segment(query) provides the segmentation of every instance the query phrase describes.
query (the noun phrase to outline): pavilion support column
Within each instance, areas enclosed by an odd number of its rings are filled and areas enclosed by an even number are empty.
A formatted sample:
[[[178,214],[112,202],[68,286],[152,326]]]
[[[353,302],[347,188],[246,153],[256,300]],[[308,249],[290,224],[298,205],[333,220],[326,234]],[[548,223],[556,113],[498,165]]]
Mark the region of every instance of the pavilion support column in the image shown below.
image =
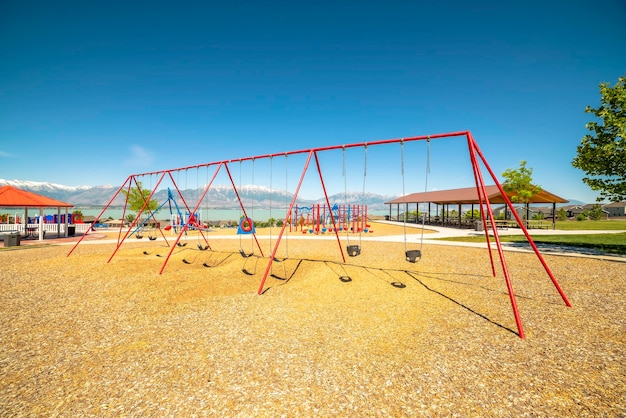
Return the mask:
[[[461,214],[462,209],[462,205],[460,202],[458,205],[458,225],[460,229],[462,226],[462,212]]]
[[[68,213],[68,209],[66,206],[65,211],[65,229],[64,234],[63,236],[67,238],[68,236],[68,228],[69,224]]]
[[[61,208],[59,207],[57,207],[57,218],[56,223],[57,237],[61,237],[61,227],[60,229],[61,221]]]
[[[556,202],[553,202],[552,205],[552,229],[555,230],[556,230]]]
[[[44,215],[43,211],[43,207],[40,207],[39,210],[39,216],[38,235],[38,239],[39,241],[43,241],[43,219]]]

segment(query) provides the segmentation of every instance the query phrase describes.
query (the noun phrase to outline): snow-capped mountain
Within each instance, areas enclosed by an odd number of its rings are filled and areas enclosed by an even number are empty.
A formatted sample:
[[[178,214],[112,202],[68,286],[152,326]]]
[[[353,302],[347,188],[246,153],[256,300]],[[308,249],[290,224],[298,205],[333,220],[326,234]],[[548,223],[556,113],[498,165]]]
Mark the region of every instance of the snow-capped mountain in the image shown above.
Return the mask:
[[[79,206],[101,206],[107,204],[119,187],[110,185],[96,186],[69,186],[50,183],[29,181],[0,179],[0,186],[9,185]],[[242,185],[237,188],[239,197],[245,206],[286,208],[290,203],[294,195],[284,190],[273,189],[260,185]],[[199,208],[222,208],[226,209],[239,207],[238,199],[234,189],[229,185],[213,185],[201,203]],[[367,204],[371,210],[380,210],[385,209],[384,203],[395,196],[382,196],[374,193],[348,192],[329,196],[330,203],[347,204]],[[166,189],[160,190],[152,197],[160,203],[167,202],[170,192],[173,199],[181,206],[183,198],[189,206],[196,205],[204,192],[204,185],[199,188],[180,190],[180,194],[176,189]],[[319,203],[325,203],[325,197],[312,200],[300,198],[295,202],[302,206],[308,206]],[[115,206],[124,205],[125,197],[121,192],[111,204]]]
[[[70,186],[53,183],[19,180],[10,180],[0,179],[0,187],[8,185],[55,199],[77,205],[105,205],[117,189],[117,187],[111,185],[93,186]]]
[[[330,202],[340,204],[357,204],[366,205],[373,210],[381,210],[387,207],[383,204],[399,196],[381,195],[369,192],[345,192],[335,194],[329,197]],[[314,203],[324,204],[326,199],[322,198],[315,201]]]

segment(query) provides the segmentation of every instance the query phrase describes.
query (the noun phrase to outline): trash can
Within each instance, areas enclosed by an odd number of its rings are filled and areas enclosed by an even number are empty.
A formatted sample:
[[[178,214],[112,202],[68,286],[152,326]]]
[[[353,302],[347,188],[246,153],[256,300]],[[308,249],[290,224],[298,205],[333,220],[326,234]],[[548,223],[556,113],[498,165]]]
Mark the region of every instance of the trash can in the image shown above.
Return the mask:
[[[20,237],[19,233],[6,233],[8,234],[4,234],[4,247],[20,246]]]
[[[75,234],[75,225],[68,225],[68,236],[74,236]]]
[[[475,224],[475,230],[478,231],[483,231],[483,222],[481,221],[476,221]]]

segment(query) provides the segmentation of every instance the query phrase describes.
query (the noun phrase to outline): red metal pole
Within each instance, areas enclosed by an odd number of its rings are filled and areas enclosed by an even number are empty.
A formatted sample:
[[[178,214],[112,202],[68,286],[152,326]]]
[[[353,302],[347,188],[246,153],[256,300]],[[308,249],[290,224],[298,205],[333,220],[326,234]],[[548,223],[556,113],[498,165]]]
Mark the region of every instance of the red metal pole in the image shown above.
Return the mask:
[[[117,245],[113,252],[107,261],[108,264],[112,259],[121,246],[125,238],[130,231],[131,225],[123,238],[121,238],[125,215],[128,202],[128,199],[132,185],[132,181],[134,180],[136,185],[136,179],[133,175],[131,181],[128,184],[125,203],[120,226],[118,233]]]
[[[117,190],[102,210],[96,218],[96,220],[100,220],[100,218],[109,207],[113,201],[119,194],[124,187],[130,180],[131,177],[129,176],[122,185]],[[69,257],[75,249],[85,237],[88,233],[89,229],[85,230],[85,231],[81,237],[71,249],[65,257]]]
[[[321,185],[324,193],[326,203],[330,208],[330,203],[322,173],[317,153],[315,151],[315,158],[318,171],[320,178]],[[337,242],[341,253],[344,264],[346,260],[340,240],[339,235],[334,226]],[[335,225],[334,219],[332,219],[332,211],[331,213],[331,218],[333,221],[333,225]]]
[[[154,219],[154,214],[149,207],[149,203],[156,191],[164,175],[162,175],[160,179],[155,186],[151,191],[149,196],[147,199],[143,197],[143,191],[139,185],[141,182],[137,182],[135,177],[135,183],[137,187],[138,191],[144,202],[141,208],[132,223],[123,239],[124,241],[129,234],[131,229],[137,224],[139,219],[143,213],[147,208],[150,214]]]
[[[126,198],[125,201],[122,215],[121,220],[122,221],[118,232],[118,245],[120,244],[121,234],[123,226],[123,222],[125,218],[126,211],[128,202],[128,198],[132,186],[132,180],[134,180],[135,176],[132,176],[131,181],[128,185],[127,188]]]
[[[502,267],[508,292],[517,327],[519,337],[523,339],[525,338],[521,317],[517,304],[508,268],[495,222],[493,213],[490,202],[487,198],[486,203],[490,221],[491,219],[493,233]],[[475,153],[473,152],[469,155],[476,170],[482,191],[485,197],[487,194],[481,172],[477,164]],[[472,137],[471,142],[471,148],[474,148],[475,144]],[[490,253],[491,251],[491,245],[488,239],[487,243]]]
[[[532,239],[525,226],[523,221],[520,218],[503,188],[497,179],[495,175],[487,163],[485,158],[478,146],[472,139],[472,141],[477,152],[491,176],[508,206],[516,219],[517,222],[544,268],[567,307],[571,307],[571,304],[553,274],[551,270],[545,261],[542,255]]]
[[[262,294],[264,289],[264,285],[268,276],[274,259],[286,227],[286,222],[283,222],[283,226],[282,226],[271,254],[258,290],[258,295]],[[292,211],[300,189],[309,166],[313,151],[310,151],[306,161],[298,184],[294,193],[288,210],[285,219],[288,219]]]
[[[169,251],[159,272],[159,274],[162,274],[174,250],[178,244],[183,234],[187,232],[188,221],[185,224],[177,236],[175,241],[173,245],[171,246]],[[177,184],[172,175],[170,170],[168,173],[173,184],[178,193],[186,207],[189,212],[189,209],[182,195],[182,194],[178,188]],[[182,219],[178,222],[182,223]]]
[[[194,208],[193,213],[195,214],[199,207],[200,207],[201,203],[210,189],[215,179],[223,164],[221,163],[220,163],[217,168],[212,177],[210,181],[206,186],[203,193]],[[198,231],[201,235],[203,238],[205,242],[209,247],[210,250],[211,248],[207,239],[200,229],[198,229]]]
[[[156,192],[157,189],[165,175],[165,171],[159,179],[152,190],[148,202],[152,199],[152,197]],[[160,227],[159,226],[159,231],[164,240],[169,247],[169,243],[165,235]],[[156,214],[152,212],[152,211],[148,206],[148,209],[150,212],[152,218],[156,221]]]
[[[235,193],[245,218],[249,219],[242,200],[241,199],[237,188],[231,174],[228,164],[224,163],[228,176],[230,180]],[[254,238],[256,244],[262,257],[264,257],[264,254],[257,238],[254,227],[252,234]],[[254,222],[254,220],[251,221]]]
[[[468,145],[468,149],[473,170],[473,173],[475,181],[480,208],[480,214],[487,244],[489,249],[488,254],[489,254],[493,277],[495,277],[496,273],[493,255],[491,249],[489,234],[484,210],[483,209],[483,202],[488,201],[488,196],[484,195],[485,189],[479,186],[480,182],[479,178],[480,172],[480,168],[477,162],[475,154],[475,150],[470,139],[469,134],[467,137]],[[494,227],[492,219],[492,227]]]

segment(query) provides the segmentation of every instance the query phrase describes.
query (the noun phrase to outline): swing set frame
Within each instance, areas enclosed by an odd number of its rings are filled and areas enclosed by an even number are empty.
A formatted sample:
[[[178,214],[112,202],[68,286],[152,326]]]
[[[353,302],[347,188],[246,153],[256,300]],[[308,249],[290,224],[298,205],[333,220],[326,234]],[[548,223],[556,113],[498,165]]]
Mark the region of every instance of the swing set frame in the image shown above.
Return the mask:
[[[290,222],[294,207],[304,180],[312,161],[314,160],[327,207],[331,207],[318,155],[326,151],[355,148],[367,148],[373,146],[400,144],[416,141],[429,141],[445,138],[466,137],[468,150],[480,206],[481,219],[487,242],[493,277],[497,276],[495,262],[489,242],[489,228],[492,231],[496,247],[520,338],[525,338],[523,327],[504,253],[492,209],[486,190],[485,177],[481,168],[481,163],[497,187],[527,240],[567,307],[572,307],[570,303],[516,211],[470,131],[456,132],[416,136],[305,149],[226,160],[166,170],[130,175],[110,200],[96,219],[100,218],[123,189],[130,191],[132,185],[139,187],[138,177],[156,175],[158,180],[137,217],[146,209],[150,200],[165,177],[169,177],[189,213],[196,213],[200,205],[209,191],[220,170],[225,169],[232,186],[244,217],[248,218],[245,205],[240,196],[239,191],[229,168],[229,164],[262,159],[302,154],[307,155],[300,177],[289,204],[283,224],[275,241],[257,292],[260,296],[265,290],[265,285],[287,226]],[[179,173],[183,170],[206,168],[215,167],[215,171],[211,179],[206,185],[201,196],[192,211],[184,198],[172,174]],[[189,220],[181,229],[158,274],[163,273],[171,255],[183,235],[189,228]],[[337,229],[337,221],[331,212],[331,220],[342,262],[346,263],[346,258]],[[135,225],[134,222],[123,237],[121,226],[117,244],[107,263],[111,261]],[[68,258],[87,235],[87,230],[68,253]],[[252,234],[260,255],[264,257],[263,251],[253,230]],[[208,238],[200,231],[202,237],[208,245]],[[124,207],[124,213],[128,203],[127,198]]]

